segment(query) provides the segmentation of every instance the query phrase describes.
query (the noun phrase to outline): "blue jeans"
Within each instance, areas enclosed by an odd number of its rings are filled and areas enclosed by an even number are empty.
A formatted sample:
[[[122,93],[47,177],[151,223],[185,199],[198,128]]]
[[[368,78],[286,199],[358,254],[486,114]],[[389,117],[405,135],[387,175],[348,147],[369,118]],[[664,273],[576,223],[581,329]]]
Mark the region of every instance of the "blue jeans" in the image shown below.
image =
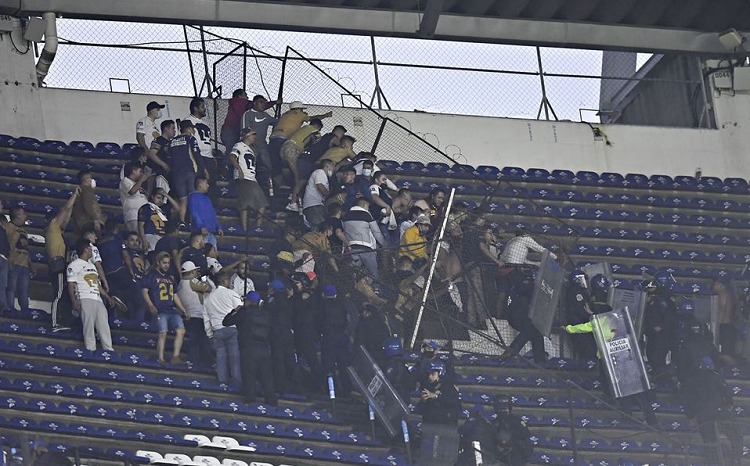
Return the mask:
[[[205,243],[210,244],[217,248],[217,240],[214,234],[214,233],[209,232],[205,237]]]
[[[365,267],[374,280],[378,278],[378,271],[377,254],[376,250],[362,247],[352,247],[352,259],[356,265],[358,261]]]
[[[8,260],[0,256],[0,312],[5,310],[9,307],[6,301],[6,291],[8,283],[9,265]]]
[[[28,267],[26,267],[15,265],[10,265],[7,282],[7,292],[6,296],[8,308],[14,310],[16,295],[18,298],[19,306],[22,311],[29,311],[29,291],[30,271]]]
[[[220,383],[235,386],[239,386],[241,382],[241,370],[240,355],[237,336],[237,329],[234,327],[225,327],[218,330],[214,330],[211,343],[216,353],[216,365],[217,377]]]
[[[158,333],[166,333],[170,330],[184,329],[184,322],[182,316],[178,314],[168,314],[160,313],[155,317],[155,321],[157,328]]]

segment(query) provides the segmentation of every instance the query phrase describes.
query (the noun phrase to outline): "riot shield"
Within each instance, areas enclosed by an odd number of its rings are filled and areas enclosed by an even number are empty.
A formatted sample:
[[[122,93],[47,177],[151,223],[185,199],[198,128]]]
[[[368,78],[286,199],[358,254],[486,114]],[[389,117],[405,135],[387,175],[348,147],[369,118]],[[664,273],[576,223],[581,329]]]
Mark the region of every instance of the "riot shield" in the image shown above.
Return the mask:
[[[587,275],[588,279],[590,279],[599,274],[604,275],[611,282],[613,278],[612,275],[612,270],[610,265],[608,262],[592,263],[580,268]]]
[[[608,303],[613,309],[622,309],[627,308],[632,319],[636,334],[639,338],[642,334],[642,330],[646,298],[646,293],[639,290],[630,290],[615,288],[610,288]]]
[[[418,466],[454,466],[458,458],[459,443],[460,437],[455,426],[426,423],[422,425],[421,445]]]
[[[355,352],[352,365],[347,368],[350,378],[355,386],[366,398],[381,423],[392,438],[401,432],[401,421],[413,418],[407,406],[390,383],[380,368],[364,347],[360,345]]]
[[[555,261],[550,255],[549,251],[545,251],[542,256],[541,263],[535,280],[531,303],[529,307],[528,315],[536,329],[543,335],[547,337],[550,336],[557,307],[562,292],[564,277],[564,271]]]
[[[612,397],[619,398],[643,392],[650,390],[651,386],[642,357],[632,319],[628,309],[624,308],[592,316],[591,320],[593,332],[605,371],[609,380]]]
[[[719,342],[719,332],[717,319],[718,307],[718,296],[714,295],[696,295],[689,298],[693,301],[694,307],[694,315],[698,322],[709,325],[709,327],[713,335],[713,342],[718,348]]]

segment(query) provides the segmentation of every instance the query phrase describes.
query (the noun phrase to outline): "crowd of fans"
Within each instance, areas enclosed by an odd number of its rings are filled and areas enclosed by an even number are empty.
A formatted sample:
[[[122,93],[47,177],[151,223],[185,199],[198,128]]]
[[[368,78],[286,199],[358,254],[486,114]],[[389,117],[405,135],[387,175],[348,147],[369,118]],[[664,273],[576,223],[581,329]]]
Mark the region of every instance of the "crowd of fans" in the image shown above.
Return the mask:
[[[234,93],[219,137],[227,150],[217,151],[202,98],[191,99],[187,118],[161,121],[163,105],[151,101],[135,127],[138,147],[120,172],[121,222],[105,215],[97,200],[94,174],[82,170],[71,196],[60,209],[48,215],[44,233],[49,275],[53,287],[52,322],[54,331],[68,330],[80,316],[86,349],[113,350],[108,321],[108,312],[120,312],[138,325],[152,318],[158,333],[157,356],[160,363],[183,364],[183,339],[188,335],[187,359],[197,366],[214,367],[219,382],[238,388],[249,402],[260,394],[274,405],[279,393],[321,391],[331,376],[344,394],[351,389],[345,370],[355,348],[362,344],[388,371],[405,394],[419,386],[426,413],[439,392],[441,409],[426,416],[453,422],[456,414],[450,387],[440,385],[452,370],[429,355],[412,371],[405,371],[398,358],[403,352],[399,336],[413,327],[414,312],[425,288],[430,261],[437,254],[432,292],[440,306],[473,328],[485,328],[488,317],[505,318],[519,333],[502,358],[516,357],[529,340],[537,363],[546,360],[542,338],[527,316],[536,262],[529,258],[550,252],[520,228],[501,245],[497,226],[488,224],[486,214],[456,201],[446,219],[448,192],[436,187],[424,199],[414,199],[408,188],[398,188],[378,166],[375,154],[355,151],[356,139],[340,124],[325,132],[323,121],[333,114],[309,115],[301,102],[293,102],[277,120],[266,111],[277,103],[239,90]],[[217,216],[220,181],[228,181],[236,194],[242,233],[264,224],[275,230],[268,281],[254,283],[248,258],[233,262],[222,261],[217,251],[225,232]],[[680,342],[680,312],[689,302],[665,293],[666,279],[658,276],[643,286],[649,295],[643,326],[653,378],[665,377],[668,353],[675,359]],[[0,309],[12,309],[17,298],[21,310],[29,310],[29,281],[33,276],[23,207],[14,207],[0,231]],[[597,356],[593,338],[573,329],[608,308],[606,294],[609,284],[594,276],[585,287],[578,270],[571,277],[565,305],[565,323],[577,357],[585,359]],[[727,281],[714,284],[720,305],[718,318],[722,355],[717,361],[736,362],[738,298]],[[299,229],[274,226],[270,201],[284,186],[290,191],[285,210],[288,217],[300,216]],[[69,248],[63,233],[71,219],[75,240]],[[171,355],[167,356],[167,334],[174,331]],[[434,241],[444,225],[442,241]],[[190,234],[183,245],[181,230]]]

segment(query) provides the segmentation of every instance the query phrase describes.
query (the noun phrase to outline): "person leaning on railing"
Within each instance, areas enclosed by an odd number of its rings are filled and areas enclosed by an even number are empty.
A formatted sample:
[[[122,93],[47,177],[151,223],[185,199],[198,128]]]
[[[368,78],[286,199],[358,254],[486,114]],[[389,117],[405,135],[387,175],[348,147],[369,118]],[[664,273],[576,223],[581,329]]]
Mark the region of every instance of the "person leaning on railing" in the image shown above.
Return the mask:
[[[430,230],[431,226],[430,219],[425,215],[421,215],[416,220],[414,225],[406,230],[401,238],[399,256],[405,256],[410,258],[414,263],[414,267],[418,268],[425,264],[428,260],[429,255],[427,247],[427,241],[426,236]]]

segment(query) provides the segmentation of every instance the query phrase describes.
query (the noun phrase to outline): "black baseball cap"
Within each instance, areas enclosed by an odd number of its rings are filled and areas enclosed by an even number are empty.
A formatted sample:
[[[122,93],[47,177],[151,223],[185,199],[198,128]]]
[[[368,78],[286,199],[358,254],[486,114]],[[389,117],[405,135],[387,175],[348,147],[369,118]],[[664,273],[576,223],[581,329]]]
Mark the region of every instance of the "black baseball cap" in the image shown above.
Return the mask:
[[[152,101],[148,103],[146,108],[147,110],[147,112],[152,110],[153,109],[161,109],[165,108],[165,105],[162,105],[155,101]]]

